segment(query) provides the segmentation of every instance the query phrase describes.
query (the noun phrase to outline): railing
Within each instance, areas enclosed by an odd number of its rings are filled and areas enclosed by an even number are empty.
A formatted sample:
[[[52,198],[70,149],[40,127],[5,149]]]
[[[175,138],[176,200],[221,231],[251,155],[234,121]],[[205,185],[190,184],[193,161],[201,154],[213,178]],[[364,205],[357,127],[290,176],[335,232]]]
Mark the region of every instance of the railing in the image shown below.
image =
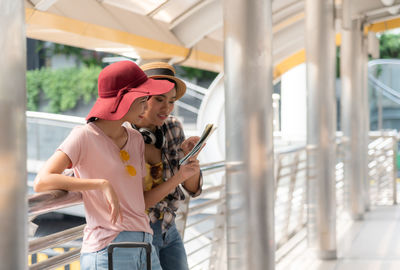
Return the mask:
[[[368,148],[368,154],[369,158],[368,162],[370,182],[370,200],[375,204],[388,204],[390,203],[397,204],[397,157],[396,157],[398,149],[398,135],[396,131],[386,131],[382,132],[370,132],[370,142]]]
[[[400,91],[399,86],[396,82],[397,76],[400,66],[400,59],[376,59],[368,62],[368,82],[371,89],[372,90],[370,100],[370,107],[373,111],[370,112],[371,118],[372,129],[382,130],[384,127],[385,120],[389,120],[398,119],[398,106],[400,103]]]
[[[223,258],[223,248],[225,241],[224,235],[225,213],[224,209],[225,197],[225,178],[224,180],[225,162],[215,162],[202,165],[201,168],[205,182],[207,184],[207,176],[213,174],[217,174],[221,175],[220,182],[213,185],[205,186],[202,193],[199,197],[188,200],[180,212],[177,218],[177,224],[182,223],[183,230],[180,231],[182,236],[187,254],[190,269],[222,269],[218,267],[218,258]]]
[[[200,105],[204,97],[208,90],[204,88],[189,82],[185,81],[187,88],[185,95],[179,100],[175,102],[176,106],[174,110],[175,115],[184,119],[184,122],[189,122],[196,123],[199,111]],[[190,114],[182,113],[182,109]]]
[[[276,188],[275,192],[276,196],[275,201],[275,236],[278,249],[285,243],[295,234],[303,228],[306,222],[305,203],[306,203],[307,169],[307,150],[305,146],[294,148],[284,151],[278,153],[275,158],[276,168],[275,176],[276,180]]]
[[[224,201],[224,182],[217,186],[204,187],[201,197],[194,199],[187,205],[182,208],[187,210],[179,212],[176,221],[182,235],[185,231],[184,241],[191,264],[191,269],[202,267],[215,264],[213,254],[221,250],[215,246],[221,244],[224,240],[224,213],[223,209]],[[80,192],[50,191],[29,196],[28,202],[29,206],[28,212],[31,219],[35,216],[82,203],[82,198]],[[62,245],[68,242],[82,238],[84,225],[83,225],[43,237],[29,241],[29,254],[36,253],[51,248]],[[79,258],[80,247],[76,249],[50,258],[44,261],[31,265],[29,269],[52,269],[55,267],[71,263]],[[216,163],[205,164],[200,167],[205,178],[210,174],[219,173],[224,171],[224,162],[214,162]],[[207,230],[203,230],[205,221],[209,226]]]
[[[183,236],[185,247],[187,251],[190,269],[226,269],[225,220],[225,184],[224,161],[210,164],[205,164],[201,166],[205,181],[205,185],[202,195],[184,203],[177,217],[177,227]],[[275,210],[276,219],[275,226],[277,253],[276,257],[277,262],[294,247],[306,238],[307,234],[305,228],[307,220],[306,216],[307,170],[312,169],[307,167],[307,157],[313,150],[303,146],[277,151],[275,158],[276,195]],[[396,132],[371,132],[368,155],[369,161],[370,193],[372,205],[397,202],[396,181],[397,176],[396,163],[397,144],[398,138]],[[34,195],[29,198],[29,217],[52,211],[61,207],[71,206],[81,202],[80,194],[61,191],[56,191]],[[41,250],[62,245],[68,241],[79,239],[82,235],[83,225],[82,226],[30,241],[29,248],[29,254],[35,253]],[[339,138],[337,144],[336,185],[337,206],[338,218],[344,211],[344,203],[345,197],[343,171],[343,147],[347,146],[346,138]],[[79,246],[75,250],[53,257],[43,262],[32,265],[29,269],[47,269],[74,261],[79,257]],[[218,174],[220,182],[207,185],[207,176]]]

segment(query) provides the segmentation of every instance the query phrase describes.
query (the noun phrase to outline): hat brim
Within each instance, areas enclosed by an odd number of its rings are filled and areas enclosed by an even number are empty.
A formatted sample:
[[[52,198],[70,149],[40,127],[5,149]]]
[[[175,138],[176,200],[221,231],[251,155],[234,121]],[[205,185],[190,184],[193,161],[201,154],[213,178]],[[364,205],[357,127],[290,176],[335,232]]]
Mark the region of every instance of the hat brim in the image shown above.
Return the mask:
[[[176,85],[176,100],[180,99],[185,93],[186,91],[186,84],[180,79],[174,76],[166,75],[150,75],[149,78],[156,79],[166,79],[174,81]]]
[[[96,101],[88,115],[87,114],[86,120],[95,117],[100,119],[109,120],[119,120],[123,118],[129,110],[133,102],[138,98],[146,96],[159,95],[164,94],[168,92],[173,89],[175,85],[171,82],[166,80],[156,80],[149,78],[146,82],[135,88],[131,88],[123,97],[116,111],[113,114],[112,110],[116,101],[117,97],[103,98],[99,97]]]

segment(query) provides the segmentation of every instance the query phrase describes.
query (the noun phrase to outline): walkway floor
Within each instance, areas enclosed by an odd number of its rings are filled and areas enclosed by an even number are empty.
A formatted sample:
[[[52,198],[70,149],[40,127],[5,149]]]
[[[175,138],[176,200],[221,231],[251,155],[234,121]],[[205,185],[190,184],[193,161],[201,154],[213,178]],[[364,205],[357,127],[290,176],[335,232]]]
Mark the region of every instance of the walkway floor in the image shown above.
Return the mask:
[[[301,269],[313,270],[396,270],[400,269],[400,206],[377,206],[365,215],[365,219],[362,221],[350,223],[338,239],[338,260],[322,261],[314,258],[312,251],[306,249],[305,245],[298,248],[289,256],[283,259],[276,267],[277,270],[303,270]]]

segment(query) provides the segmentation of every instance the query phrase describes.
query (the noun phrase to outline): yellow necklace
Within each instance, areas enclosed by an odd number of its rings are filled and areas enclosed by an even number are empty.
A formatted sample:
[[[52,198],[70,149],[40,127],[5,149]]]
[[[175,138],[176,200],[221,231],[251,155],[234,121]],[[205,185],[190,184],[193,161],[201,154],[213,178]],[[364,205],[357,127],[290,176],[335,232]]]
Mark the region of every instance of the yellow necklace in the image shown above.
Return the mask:
[[[129,162],[130,156],[128,152],[124,150],[120,150],[120,157],[122,161],[124,164]],[[129,175],[134,176],[136,175],[136,169],[132,166],[128,164],[126,164],[125,167],[125,168]]]

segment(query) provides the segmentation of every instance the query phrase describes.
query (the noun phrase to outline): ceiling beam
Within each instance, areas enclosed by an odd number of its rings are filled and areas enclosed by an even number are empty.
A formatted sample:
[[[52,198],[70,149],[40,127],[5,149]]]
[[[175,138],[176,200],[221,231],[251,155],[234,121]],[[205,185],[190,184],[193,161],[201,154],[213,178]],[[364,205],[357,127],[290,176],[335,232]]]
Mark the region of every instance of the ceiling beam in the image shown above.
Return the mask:
[[[172,26],[171,30],[174,34],[182,43],[185,47],[190,48],[194,46],[198,42],[210,33],[219,28],[222,27],[223,22],[222,15],[222,1],[211,1],[199,7],[188,16],[176,23]]]
[[[34,8],[41,11],[45,11],[47,10],[59,0],[39,0],[41,1],[36,1]]]

